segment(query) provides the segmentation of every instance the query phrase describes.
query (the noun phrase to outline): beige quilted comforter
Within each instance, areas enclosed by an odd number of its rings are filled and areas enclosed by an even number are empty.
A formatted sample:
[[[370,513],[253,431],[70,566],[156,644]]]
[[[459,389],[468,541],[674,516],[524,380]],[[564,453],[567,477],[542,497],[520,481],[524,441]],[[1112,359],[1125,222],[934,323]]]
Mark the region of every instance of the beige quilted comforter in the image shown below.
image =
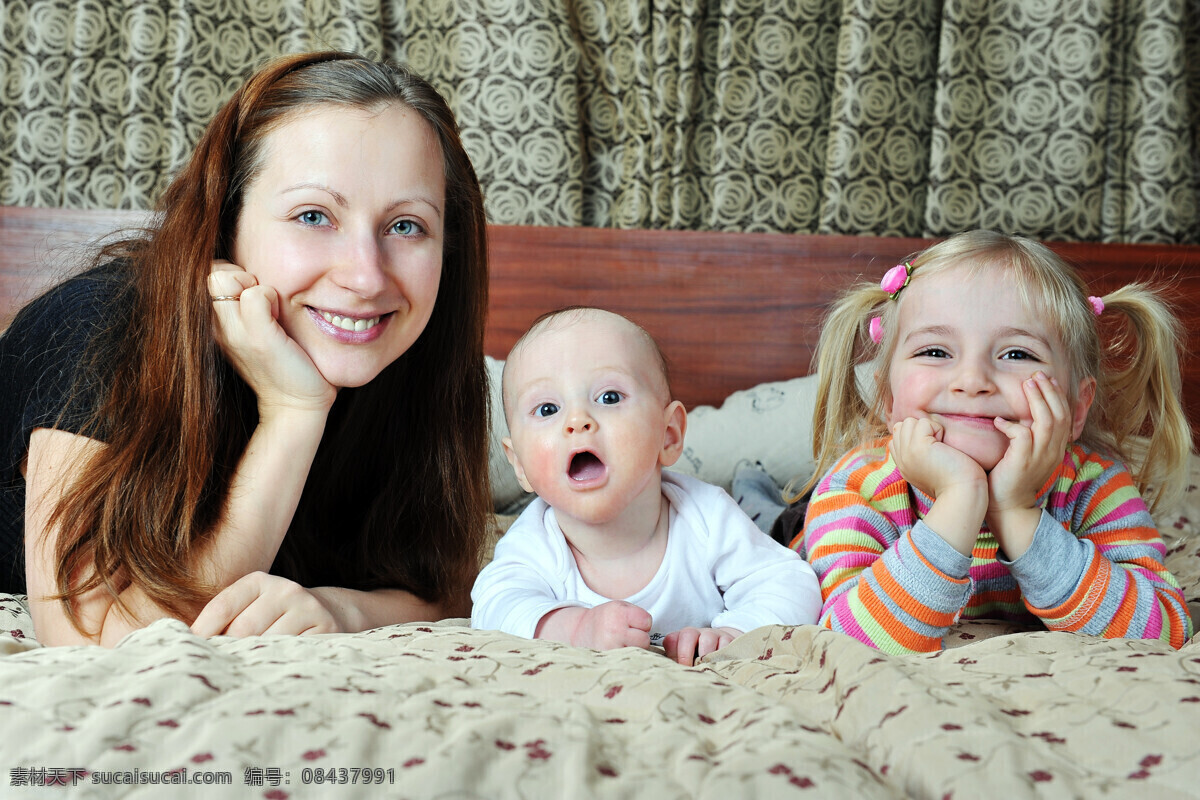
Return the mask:
[[[461,621],[395,626],[353,635],[203,640],[177,621],[164,620],[131,635],[114,649],[40,647],[19,599],[0,594],[0,797],[468,798],[851,798],[1200,797],[1200,636],[1177,651],[1156,642],[1097,640],[1065,633],[1019,632],[1004,624],[972,623],[955,628],[938,655],[888,656],[815,626],[763,628],[747,634],[696,668],[680,668],[654,652],[627,649],[603,653],[469,629]],[[1172,569],[1200,609],[1200,492],[1193,492],[1181,513],[1163,524]]]

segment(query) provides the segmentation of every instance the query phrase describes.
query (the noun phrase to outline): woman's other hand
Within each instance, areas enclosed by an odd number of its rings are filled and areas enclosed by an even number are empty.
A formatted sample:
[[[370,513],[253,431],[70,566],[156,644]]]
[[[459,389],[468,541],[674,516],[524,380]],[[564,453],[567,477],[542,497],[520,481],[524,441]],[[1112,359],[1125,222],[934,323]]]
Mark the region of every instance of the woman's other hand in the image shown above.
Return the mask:
[[[267,634],[307,634],[344,632],[346,628],[315,590],[308,589],[288,579],[263,572],[255,572],[244,576],[221,591],[204,607],[191,626],[193,632],[200,636],[230,635],[239,637]]]

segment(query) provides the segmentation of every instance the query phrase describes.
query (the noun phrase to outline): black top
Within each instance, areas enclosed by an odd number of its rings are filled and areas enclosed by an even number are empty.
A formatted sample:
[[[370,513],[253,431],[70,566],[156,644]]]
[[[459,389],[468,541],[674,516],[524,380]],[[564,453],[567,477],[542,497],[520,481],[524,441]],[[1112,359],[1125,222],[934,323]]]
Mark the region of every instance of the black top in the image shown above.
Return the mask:
[[[25,593],[24,550],[25,481],[20,471],[33,429],[40,427],[79,433],[94,407],[104,376],[79,374],[83,364],[105,363],[103,359],[93,359],[89,346],[101,331],[112,326],[114,317],[125,318],[128,308],[119,266],[94,268],[54,288],[21,310],[0,338],[0,548],[0,592]]]

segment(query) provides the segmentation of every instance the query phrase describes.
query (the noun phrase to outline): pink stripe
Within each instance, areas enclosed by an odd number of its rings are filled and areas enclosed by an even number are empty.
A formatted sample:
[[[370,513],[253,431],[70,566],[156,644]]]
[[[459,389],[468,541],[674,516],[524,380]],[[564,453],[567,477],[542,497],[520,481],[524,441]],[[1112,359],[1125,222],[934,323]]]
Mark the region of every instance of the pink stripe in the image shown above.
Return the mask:
[[[844,554],[835,560],[831,568],[825,573],[840,569],[844,569],[863,568],[868,567],[876,561],[880,557],[872,553],[853,552]]]
[[[845,593],[835,601],[833,610],[842,628],[842,632],[866,644],[878,649],[878,645],[871,640],[858,624],[853,615],[849,610]]]
[[[1143,510],[1145,506],[1143,500],[1139,497],[1135,496],[1122,503],[1111,511],[1096,521],[1093,525],[1101,525],[1119,521],[1125,517],[1135,514]]]
[[[879,544],[882,548],[886,549],[887,543],[883,536],[882,532],[873,526],[867,521],[857,517],[843,517],[817,527],[805,534],[810,543],[809,548],[810,553],[816,549],[824,535],[831,531],[852,531],[866,535]]]
[[[1161,608],[1161,602],[1155,594],[1148,620],[1146,624],[1142,638],[1156,639],[1161,637],[1163,626],[1163,616]]]
[[[971,577],[977,581],[995,578],[1002,578],[1011,575],[1006,567],[998,562],[990,562],[984,564],[971,567],[970,572]]]

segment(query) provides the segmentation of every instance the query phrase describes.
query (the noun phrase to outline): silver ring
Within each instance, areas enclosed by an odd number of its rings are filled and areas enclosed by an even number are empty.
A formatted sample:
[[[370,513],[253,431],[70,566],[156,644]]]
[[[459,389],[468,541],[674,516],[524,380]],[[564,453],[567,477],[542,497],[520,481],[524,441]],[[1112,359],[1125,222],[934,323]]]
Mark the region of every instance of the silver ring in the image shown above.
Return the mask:
[[[240,296],[223,295],[221,296],[214,296],[210,298],[212,302],[223,301],[240,301]]]

